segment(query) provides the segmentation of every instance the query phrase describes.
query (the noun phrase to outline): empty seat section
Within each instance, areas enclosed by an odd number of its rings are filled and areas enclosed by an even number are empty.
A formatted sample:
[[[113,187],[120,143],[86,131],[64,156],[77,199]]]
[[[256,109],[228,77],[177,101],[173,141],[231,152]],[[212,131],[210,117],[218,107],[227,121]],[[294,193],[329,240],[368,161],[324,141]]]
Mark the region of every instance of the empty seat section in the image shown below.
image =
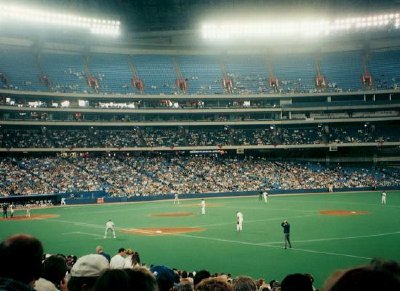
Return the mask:
[[[268,77],[269,74],[267,61],[263,57],[259,56],[231,56],[226,63],[226,70],[228,74],[232,77],[234,85],[234,91],[239,94],[244,93],[260,93],[265,92],[269,90]]]
[[[315,65],[315,57],[308,55],[291,55],[287,56],[275,56],[272,61],[274,73],[279,80],[281,89],[283,93],[294,93],[305,92],[307,93],[315,89],[315,78],[316,74]]]
[[[144,94],[176,94],[178,90],[176,84],[176,74],[173,65],[172,59],[170,56],[156,55],[134,55],[131,59],[136,68],[138,75],[142,80],[144,84]]]
[[[396,50],[394,51],[387,51],[373,52],[370,57],[369,64],[370,73],[372,74],[373,78],[374,87],[380,90],[398,88],[400,87],[400,51]]]
[[[358,50],[353,52],[349,52],[331,53],[322,55],[320,65],[321,69],[321,73],[326,77],[327,83],[327,87],[333,91],[356,91],[362,89],[362,80],[361,82],[363,71],[362,54]]]
[[[178,56],[177,59],[181,72],[184,77],[188,79],[188,94],[220,94],[225,93],[223,89],[222,84],[223,75],[221,70],[221,66],[219,62],[218,57],[214,56]]]
[[[88,89],[86,78],[84,70],[83,59],[81,55],[77,54],[55,53],[49,52],[42,54],[41,61],[43,69],[50,77],[52,84],[52,90],[59,92],[67,92],[65,93],[73,92],[82,93],[87,93]]]
[[[40,82],[40,73],[35,56],[31,49],[11,46],[0,46],[0,73],[3,73],[9,81],[9,86],[14,89],[33,91],[47,91],[48,87]]]
[[[99,83],[99,92],[104,93],[132,93],[133,91],[131,80],[132,76],[132,72],[130,71],[128,57],[127,55],[107,54],[92,54],[90,57],[89,65],[92,75],[98,79]]]

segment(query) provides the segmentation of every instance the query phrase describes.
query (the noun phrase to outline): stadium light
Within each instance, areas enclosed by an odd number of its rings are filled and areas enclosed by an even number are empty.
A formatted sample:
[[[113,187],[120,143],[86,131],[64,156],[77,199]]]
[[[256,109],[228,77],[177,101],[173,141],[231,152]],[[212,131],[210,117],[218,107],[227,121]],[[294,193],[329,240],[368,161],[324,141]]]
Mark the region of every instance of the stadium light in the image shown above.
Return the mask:
[[[202,25],[201,32],[203,38],[212,40],[247,39],[259,39],[271,37],[281,37],[285,38],[296,37],[303,37],[305,38],[323,36],[342,33],[358,32],[367,31],[372,29],[377,30],[394,28],[399,30],[400,24],[400,13],[390,13],[388,14],[380,14],[356,17],[352,17],[333,19],[314,18],[310,19],[303,19],[287,21],[255,21],[251,20],[242,22],[224,21],[207,22]]]
[[[44,9],[25,7],[26,6],[10,5],[0,3],[0,19],[9,23],[20,22],[27,23],[42,24],[50,26],[63,26],[87,30],[91,33],[96,34],[100,34],[110,36],[118,36],[120,33],[120,21],[111,19],[103,19],[89,18],[81,15],[77,15],[60,12],[45,11]]]

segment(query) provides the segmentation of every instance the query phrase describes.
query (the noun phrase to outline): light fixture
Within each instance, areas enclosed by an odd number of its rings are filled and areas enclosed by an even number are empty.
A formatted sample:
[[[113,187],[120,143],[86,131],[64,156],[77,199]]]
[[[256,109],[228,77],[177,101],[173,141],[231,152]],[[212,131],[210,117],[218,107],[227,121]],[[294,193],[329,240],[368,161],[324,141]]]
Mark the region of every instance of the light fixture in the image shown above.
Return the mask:
[[[212,39],[216,40],[221,39],[259,39],[271,37],[302,38],[315,37],[327,35],[343,33],[348,33],[354,31],[367,31],[371,29],[380,29],[393,28],[398,29],[400,25],[400,13],[392,13],[390,14],[377,14],[365,16],[353,17],[348,17],[333,19],[327,19],[315,17],[310,19],[302,19],[286,21],[256,21],[250,20],[241,22],[223,21],[214,21],[204,23],[201,28],[201,34],[204,39]]]
[[[118,36],[120,33],[120,21],[109,19],[101,19],[89,18],[84,16],[50,11],[44,11],[43,9],[26,7],[24,6],[4,4],[0,3],[0,19],[5,20],[10,20],[8,23],[18,22],[42,24],[54,26],[64,26],[74,28],[80,28],[85,29],[94,34],[101,34],[111,36]]]

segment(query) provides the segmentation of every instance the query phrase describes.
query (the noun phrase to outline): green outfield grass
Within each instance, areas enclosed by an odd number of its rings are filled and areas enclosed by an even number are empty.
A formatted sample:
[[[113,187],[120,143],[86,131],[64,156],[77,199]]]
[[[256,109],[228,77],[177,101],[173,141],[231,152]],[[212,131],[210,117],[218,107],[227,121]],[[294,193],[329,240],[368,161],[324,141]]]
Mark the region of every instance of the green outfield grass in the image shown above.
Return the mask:
[[[329,274],[336,269],[349,267],[367,263],[375,257],[400,261],[400,192],[388,191],[387,205],[380,205],[380,192],[354,193],[270,196],[268,204],[258,201],[258,197],[226,198],[207,199],[207,215],[200,215],[200,199],[192,200],[181,200],[181,205],[174,205],[172,201],[137,203],[71,206],[37,209],[32,209],[32,215],[41,214],[54,214],[58,217],[41,220],[0,220],[0,239],[16,233],[29,233],[39,238],[44,243],[46,253],[74,254],[78,256],[94,252],[96,245],[103,245],[105,251],[113,255],[119,247],[132,248],[140,253],[142,261],[148,264],[161,264],[191,271],[205,268],[212,272],[225,272],[234,275],[249,275],[255,278],[276,279],[281,281],[286,274],[297,272],[308,272],[316,277],[316,286],[320,287]],[[199,227],[207,230],[183,234],[148,236],[124,233],[122,229],[146,228],[156,228],[170,227]],[[283,250],[283,236],[280,222],[285,219],[290,221],[292,229],[291,237],[293,249]],[[110,217],[117,225],[117,239],[103,239],[105,223]],[[321,215],[320,210],[346,210],[367,213],[344,216]],[[236,233],[235,216],[237,209],[244,213],[244,232]],[[153,216],[153,214],[191,212],[192,216]],[[25,210],[17,210],[15,215],[25,215]]]

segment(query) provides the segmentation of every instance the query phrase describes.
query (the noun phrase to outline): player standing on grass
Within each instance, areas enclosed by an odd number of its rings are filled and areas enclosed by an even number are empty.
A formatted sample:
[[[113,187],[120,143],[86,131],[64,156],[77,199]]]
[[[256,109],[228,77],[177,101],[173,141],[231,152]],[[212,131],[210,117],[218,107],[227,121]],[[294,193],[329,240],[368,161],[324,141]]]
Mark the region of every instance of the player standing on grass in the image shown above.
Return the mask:
[[[175,193],[174,196],[174,206],[176,204],[180,204],[179,197],[178,193]]]
[[[7,203],[3,203],[2,207],[3,211],[3,219],[9,218],[8,217],[8,205]]]
[[[30,204],[27,204],[26,207],[26,216],[27,218],[31,218],[31,208]]]
[[[237,211],[236,216],[236,226],[237,232],[241,232],[243,229],[243,222],[244,218],[242,213],[239,211]]]
[[[290,225],[287,220],[285,220],[281,223],[282,229],[283,227],[284,239],[284,249],[287,249],[288,244],[290,249],[292,246],[290,240]]]
[[[268,203],[268,197],[269,195],[267,191],[265,189],[262,194],[264,199],[264,202],[267,203]]]
[[[14,214],[14,206],[12,202],[10,205],[10,218],[13,218]]]
[[[113,238],[116,238],[115,230],[115,226],[112,220],[110,219],[106,222],[105,235],[104,233],[104,238],[107,238],[108,232],[111,231],[113,235]]]
[[[204,199],[202,199],[201,202],[201,214],[204,215],[205,215],[206,211],[206,203]]]
[[[381,204],[385,205],[386,203],[386,193],[384,190],[381,194]]]

